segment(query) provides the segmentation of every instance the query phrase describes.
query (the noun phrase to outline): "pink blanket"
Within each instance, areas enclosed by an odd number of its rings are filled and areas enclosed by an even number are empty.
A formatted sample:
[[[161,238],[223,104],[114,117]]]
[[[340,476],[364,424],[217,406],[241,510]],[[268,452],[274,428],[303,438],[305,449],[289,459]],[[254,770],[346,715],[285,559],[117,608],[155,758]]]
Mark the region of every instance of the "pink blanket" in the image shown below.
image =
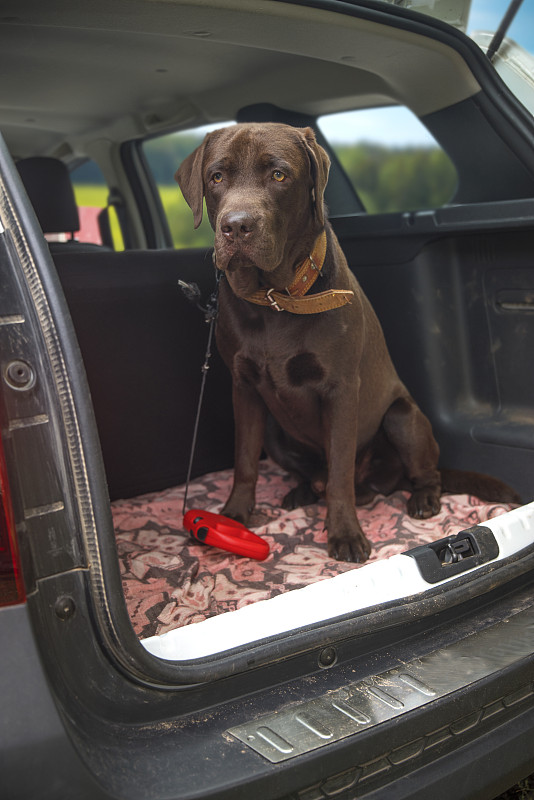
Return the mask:
[[[326,507],[322,502],[288,512],[280,508],[281,500],[295,482],[269,460],[261,464],[257,492],[257,506],[249,527],[269,542],[271,553],[265,561],[259,562],[199,544],[181,526],[184,486],[113,503],[112,509],[125,598],[134,629],[140,638],[145,638],[268,598],[361,566],[330,560],[327,553],[324,525]],[[406,516],[406,493],[398,492],[388,497],[377,496],[372,503],[358,509],[358,515],[363,529],[373,546],[371,561],[386,558],[421,544],[447,536],[508,511],[510,506],[484,503],[468,495],[443,495],[440,515],[420,522]],[[205,475],[190,485],[187,507],[218,512],[231,490],[232,470]]]

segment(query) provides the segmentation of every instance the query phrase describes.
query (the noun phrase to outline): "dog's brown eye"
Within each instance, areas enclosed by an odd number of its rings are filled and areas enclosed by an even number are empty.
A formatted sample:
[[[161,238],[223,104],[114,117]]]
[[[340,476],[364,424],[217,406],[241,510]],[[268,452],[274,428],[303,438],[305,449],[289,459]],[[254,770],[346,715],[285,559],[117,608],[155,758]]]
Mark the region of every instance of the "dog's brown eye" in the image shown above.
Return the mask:
[[[276,181],[281,182],[285,180],[286,176],[283,172],[279,170],[275,170],[272,175],[272,176]]]
[[[214,183],[218,184],[222,182],[223,178],[223,176],[221,172],[217,172],[212,175],[212,179]]]

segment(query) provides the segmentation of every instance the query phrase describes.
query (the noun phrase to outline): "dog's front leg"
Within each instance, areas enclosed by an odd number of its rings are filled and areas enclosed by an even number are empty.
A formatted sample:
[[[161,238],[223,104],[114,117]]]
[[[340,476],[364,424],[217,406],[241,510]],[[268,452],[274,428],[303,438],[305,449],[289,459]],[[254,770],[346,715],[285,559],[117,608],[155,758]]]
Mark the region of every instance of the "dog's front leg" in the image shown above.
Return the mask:
[[[265,404],[254,388],[248,384],[234,379],[233,384],[233,402],[235,429],[235,462],[233,487],[230,495],[221,513],[246,525],[255,504],[255,492],[258,474],[258,466],[263,444],[267,411]]]
[[[335,397],[331,398],[326,416],[326,451],[328,470],[328,478],[326,488],[328,547],[329,556],[341,561],[360,562],[366,561],[371,551],[371,546],[364,533],[357,518],[355,506],[355,467],[357,440],[357,421],[355,411],[357,404],[353,393],[345,386]]]

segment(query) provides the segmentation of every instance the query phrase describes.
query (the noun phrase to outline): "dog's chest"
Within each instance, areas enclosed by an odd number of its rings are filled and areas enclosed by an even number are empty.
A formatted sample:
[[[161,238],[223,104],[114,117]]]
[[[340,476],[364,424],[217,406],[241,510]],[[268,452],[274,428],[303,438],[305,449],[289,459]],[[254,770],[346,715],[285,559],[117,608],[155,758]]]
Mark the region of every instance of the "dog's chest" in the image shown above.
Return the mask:
[[[234,356],[233,370],[235,378],[254,385],[261,394],[274,394],[280,399],[286,394],[289,400],[302,390],[321,386],[326,376],[326,372],[317,355],[313,352],[284,347],[283,349],[269,348],[261,350],[244,346]]]
[[[253,386],[271,413],[283,428],[296,439],[314,444],[317,437],[321,438],[321,400],[322,390],[325,384],[325,370],[316,355],[309,351],[282,353],[275,350],[260,353],[251,349],[246,348],[235,354],[233,366],[233,380],[237,390],[242,385]],[[315,432],[310,440],[310,431]]]
[[[281,394],[319,386],[327,377],[329,358],[314,345],[314,330],[318,325],[310,326],[308,319],[304,321],[283,312],[278,315],[269,309],[258,309],[253,306],[241,308],[241,314],[234,312],[235,300],[231,295],[228,302],[221,306],[217,327],[217,343],[220,352],[235,380],[252,384],[263,395],[270,393]]]
[[[332,352],[326,347],[327,339],[320,335],[322,321],[318,319],[299,318],[289,314],[239,305],[231,295],[221,307],[217,327],[217,342],[219,351],[232,374],[235,392],[253,387],[273,415],[285,430],[299,440],[309,441],[309,431],[315,431],[314,438],[321,435],[321,398],[327,394],[332,381]],[[324,344],[322,348],[317,348],[317,339]]]
[[[235,382],[253,386],[276,416],[287,414],[293,416],[295,411],[302,413],[304,408],[310,405],[311,398],[317,396],[327,381],[327,361],[310,344],[307,331],[302,329],[300,325],[288,324],[284,319],[285,324],[274,326],[266,325],[263,330],[258,330],[253,334],[249,331],[241,331],[239,335],[233,339],[233,346],[226,361],[231,370]]]

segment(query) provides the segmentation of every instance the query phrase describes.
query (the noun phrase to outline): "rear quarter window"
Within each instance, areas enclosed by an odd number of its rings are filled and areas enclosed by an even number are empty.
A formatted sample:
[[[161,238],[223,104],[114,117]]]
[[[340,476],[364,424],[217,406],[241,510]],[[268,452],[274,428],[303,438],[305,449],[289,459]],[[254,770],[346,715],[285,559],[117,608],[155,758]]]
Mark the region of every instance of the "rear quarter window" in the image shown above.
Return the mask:
[[[319,127],[329,142],[367,212],[373,214],[422,210],[440,207],[450,201],[456,189],[457,177],[454,165],[416,116],[403,106],[366,110],[360,110],[324,116],[318,120]]]

